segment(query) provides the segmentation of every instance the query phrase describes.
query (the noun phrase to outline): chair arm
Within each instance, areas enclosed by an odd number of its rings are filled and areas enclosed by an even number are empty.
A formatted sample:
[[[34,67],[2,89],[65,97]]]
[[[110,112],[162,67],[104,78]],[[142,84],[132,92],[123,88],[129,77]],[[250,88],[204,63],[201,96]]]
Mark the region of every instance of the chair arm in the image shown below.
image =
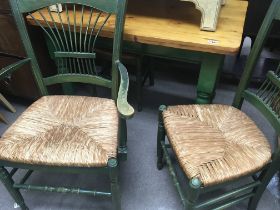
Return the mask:
[[[116,62],[118,70],[120,74],[120,84],[118,94],[117,103],[117,107],[120,114],[122,118],[127,119],[132,118],[134,114],[134,110],[132,106],[127,102],[127,98],[129,83],[129,79],[126,67],[119,61]]]
[[[1,69],[0,70],[0,79],[2,79],[7,76],[9,75],[20,67],[32,59],[28,58],[25,58],[25,59],[18,61],[5,67]]]

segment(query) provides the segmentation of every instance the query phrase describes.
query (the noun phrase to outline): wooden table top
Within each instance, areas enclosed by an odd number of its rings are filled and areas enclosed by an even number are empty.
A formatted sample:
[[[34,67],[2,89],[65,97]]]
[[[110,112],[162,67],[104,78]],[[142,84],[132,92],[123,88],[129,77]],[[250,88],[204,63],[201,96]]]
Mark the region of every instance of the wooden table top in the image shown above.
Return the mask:
[[[199,11],[195,9],[194,4],[187,2],[182,2],[179,0],[128,0],[128,4],[124,34],[124,40],[141,43],[197,51],[208,52],[222,54],[233,54],[237,53],[240,47],[248,2],[240,0],[227,0],[227,4],[221,9],[220,15],[216,32],[200,31],[200,23],[201,15]],[[106,37],[112,37],[113,35],[114,17],[110,17],[101,34],[99,35]],[[33,16],[44,25],[44,21],[40,15],[37,13]],[[61,13],[63,23],[67,24],[65,13],[65,11]],[[79,24],[79,10],[76,14],[77,24]],[[36,24],[29,16],[28,21],[32,24]],[[58,17],[54,16],[58,23],[59,23]],[[45,9],[42,14],[47,13]],[[86,27],[86,20],[83,26]],[[69,24],[73,24],[72,19]]]

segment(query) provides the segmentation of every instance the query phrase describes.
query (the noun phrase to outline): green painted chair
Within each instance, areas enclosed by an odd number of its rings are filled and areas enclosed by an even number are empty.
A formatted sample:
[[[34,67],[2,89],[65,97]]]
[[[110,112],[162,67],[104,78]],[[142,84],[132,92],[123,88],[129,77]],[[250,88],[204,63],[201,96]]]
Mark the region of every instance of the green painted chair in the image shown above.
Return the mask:
[[[275,71],[269,71],[266,79],[259,89],[255,92],[249,91],[248,86],[249,82],[257,61],[259,57],[266,39],[274,22],[280,19],[280,0],[274,0],[268,12],[256,39],[255,43],[249,57],[234,99],[233,106],[213,104],[205,105],[196,105],[166,106],[162,105],[159,109],[159,120],[157,142],[157,165],[158,169],[162,169],[166,161],[170,173],[185,209],[224,209],[247,199],[250,199],[248,209],[255,210],[259,200],[266,187],[273,176],[280,169],[280,149],[278,146],[272,155],[269,143],[263,134],[253,121],[244,113],[240,109],[244,99],[257,109],[271,124],[278,136],[280,133],[280,64]],[[198,200],[201,193],[209,192],[234,183],[242,179],[246,184],[213,198],[202,201]],[[180,184],[173,166],[168,149],[170,148],[173,150],[181,168],[186,176],[187,180],[187,189],[185,192]],[[165,142],[167,136],[169,143]]]
[[[0,142],[0,179],[21,209],[28,209],[21,194],[19,189],[54,192],[82,194],[112,198],[113,203],[116,209],[121,210],[120,192],[118,178],[119,161],[126,159],[127,149],[126,120],[134,115],[134,111],[127,101],[127,94],[129,82],[127,71],[123,64],[119,61],[121,50],[122,36],[126,5],[126,1],[110,0],[106,1],[100,0],[47,0],[43,1],[31,0],[9,0],[28,58],[20,63],[27,61],[31,63],[32,70],[42,97],[31,105],[2,136]],[[25,183],[34,170],[61,173],[106,173],[110,179],[111,192],[102,192],[94,190],[62,187],[40,186]],[[48,77],[42,76],[31,42],[26,25],[26,16],[33,17],[35,13],[41,15],[42,21],[37,21],[38,25],[48,37],[53,45],[58,73]],[[112,57],[112,80],[102,78],[95,69],[94,61],[95,53],[94,46],[100,32],[108,20],[115,24],[113,52]],[[48,86],[56,84],[66,84],[70,83],[84,83],[100,86],[111,89],[112,99],[94,97],[61,95],[48,96]],[[57,22],[46,22],[44,28],[41,24],[47,14],[53,19],[68,18],[68,24],[57,24]],[[18,169],[27,169],[28,171],[19,182],[15,183],[12,178]],[[54,5],[58,6],[63,5],[64,14],[50,11],[49,6]],[[76,23],[74,27],[70,27],[69,18]],[[75,16],[78,10],[85,16]],[[9,172],[6,167],[14,168]],[[82,26],[82,22],[86,23],[86,27]]]

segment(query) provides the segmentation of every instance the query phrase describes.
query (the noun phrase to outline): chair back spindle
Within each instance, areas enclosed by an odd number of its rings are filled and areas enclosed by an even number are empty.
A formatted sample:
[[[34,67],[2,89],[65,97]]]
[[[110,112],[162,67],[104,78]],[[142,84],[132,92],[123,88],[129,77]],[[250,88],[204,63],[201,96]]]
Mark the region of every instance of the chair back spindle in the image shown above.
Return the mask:
[[[100,0],[81,1],[73,0],[62,0],[58,1],[50,0],[45,1],[25,0],[10,1],[20,33],[24,37],[23,42],[28,55],[32,60],[33,72],[42,94],[47,95],[47,86],[59,83],[80,82],[103,86],[112,89],[112,98],[116,101],[118,88],[118,76],[116,64],[120,57],[121,44],[124,21],[124,17],[126,6],[126,0],[109,0],[109,2]],[[32,22],[33,25],[37,25],[43,32],[47,40],[48,47],[52,53],[51,56],[55,61],[57,69],[57,74],[52,76],[43,78],[38,65],[31,43],[28,37],[28,32],[24,23]],[[96,56],[95,45],[102,32],[104,36],[114,37],[113,47],[112,66],[112,80],[102,78],[96,68],[95,61]],[[115,24],[115,31],[104,31],[105,24]],[[49,6],[54,6],[59,10],[59,4],[62,4],[63,12],[51,12]]]

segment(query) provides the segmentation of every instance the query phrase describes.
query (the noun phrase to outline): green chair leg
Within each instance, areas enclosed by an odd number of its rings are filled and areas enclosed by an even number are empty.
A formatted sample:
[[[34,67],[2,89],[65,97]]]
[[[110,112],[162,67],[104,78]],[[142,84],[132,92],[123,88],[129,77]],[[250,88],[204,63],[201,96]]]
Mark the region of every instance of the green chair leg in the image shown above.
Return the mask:
[[[201,186],[201,182],[198,178],[194,178],[189,181],[189,185],[187,189],[187,199],[185,208],[186,210],[190,210],[195,209],[195,206],[199,197],[200,190]]]
[[[120,141],[118,151],[118,159],[123,161],[127,160],[127,129],[126,120],[125,120],[121,118],[119,123],[120,123],[119,129],[120,129],[119,133],[119,137]]]
[[[111,158],[108,162],[109,171],[110,175],[111,186],[112,200],[114,207],[117,210],[121,210],[121,198],[119,186],[118,175],[118,162],[115,158]]]
[[[279,171],[280,166],[279,165],[280,157],[276,157],[278,158],[272,162],[270,167],[268,168],[270,169],[265,170],[260,174],[259,179],[261,183],[261,185],[256,188],[255,187],[254,193],[255,191],[255,195],[250,199],[248,207],[248,210],[256,210],[258,203],[261,197],[267,186],[271,180],[274,175],[275,175],[277,171]]]
[[[24,200],[21,194],[17,188],[16,190],[13,186],[14,182],[10,176],[10,175],[7,170],[3,167],[0,167],[0,179],[2,183],[3,183],[6,188],[17,204],[18,205],[20,206],[22,210],[28,210],[28,208],[25,204]]]
[[[164,164],[163,161],[163,151],[161,143],[165,141],[165,130],[163,121],[163,117],[162,114],[165,109],[166,111],[166,107],[165,105],[161,105],[159,108],[158,122],[158,126],[157,143],[157,166],[158,170],[160,170],[162,169]]]

